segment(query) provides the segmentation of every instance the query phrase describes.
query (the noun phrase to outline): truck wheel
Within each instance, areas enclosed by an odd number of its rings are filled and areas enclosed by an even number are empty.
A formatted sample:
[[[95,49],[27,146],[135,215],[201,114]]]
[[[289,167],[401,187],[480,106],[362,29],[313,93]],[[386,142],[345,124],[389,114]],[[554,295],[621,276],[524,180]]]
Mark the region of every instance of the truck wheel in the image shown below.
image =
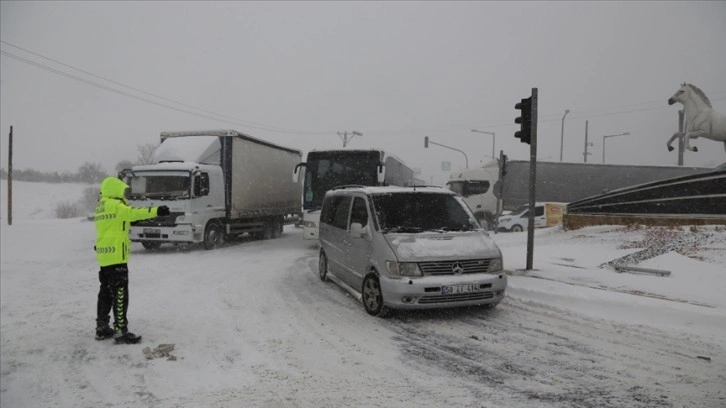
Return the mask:
[[[363,305],[367,313],[373,316],[380,317],[384,317],[388,315],[389,309],[385,307],[379,279],[374,273],[369,273],[364,279],[361,292]]]
[[[273,238],[275,237],[276,223],[274,219],[268,219],[264,221],[262,236],[263,240],[268,240]]]
[[[511,230],[513,232],[519,232],[523,231],[523,227],[519,225],[514,225]]]
[[[282,232],[283,222],[281,218],[277,217],[278,218],[275,218],[272,224],[273,231],[273,235],[272,238],[278,238],[281,236]]]
[[[219,246],[223,243],[223,233],[221,225],[215,221],[211,221],[206,225],[205,231],[203,245],[206,250],[210,250],[215,248]]]
[[[152,250],[157,249],[161,246],[161,243],[160,242],[150,241],[141,241],[142,246],[146,249],[148,250]]]

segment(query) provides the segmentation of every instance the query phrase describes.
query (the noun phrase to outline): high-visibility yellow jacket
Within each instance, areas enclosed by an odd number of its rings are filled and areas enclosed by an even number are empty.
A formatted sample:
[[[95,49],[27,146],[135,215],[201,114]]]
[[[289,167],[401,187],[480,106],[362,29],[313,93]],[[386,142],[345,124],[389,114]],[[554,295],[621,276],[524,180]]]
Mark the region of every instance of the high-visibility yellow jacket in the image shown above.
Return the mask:
[[[128,185],[116,177],[108,177],[101,183],[101,196],[95,211],[96,242],[95,247],[98,263],[102,266],[128,263],[130,251],[129,224],[134,221],[149,219],[156,217],[158,207],[140,208],[135,208],[127,205],[124,197],[124,193]]]

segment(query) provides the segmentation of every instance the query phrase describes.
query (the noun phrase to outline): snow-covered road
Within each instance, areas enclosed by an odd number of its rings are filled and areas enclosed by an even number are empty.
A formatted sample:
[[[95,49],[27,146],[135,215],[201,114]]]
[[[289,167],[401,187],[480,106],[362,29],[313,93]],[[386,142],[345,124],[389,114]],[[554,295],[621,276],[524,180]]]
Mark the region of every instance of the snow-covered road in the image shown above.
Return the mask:
[[[557,282],[567,278],[553,273],[553,280],[512,275],[506,300],[494,310],[458,309],[429,312],[400,312],[388,319],[370,318],[356,300],[332,283],[318,280],[316,246],[301,239],[301,230],[288,225],[282,238],[269,241],[241,240],[214,251],[163,249],[149,253],[135,243],[130,265],[130,329],[145,337],[140,345],[117,345],[93,340],[97,271],[92,251],[93,223],[77,219],[63,220],[20,220],[11,227],[2,226],[1,343],[0,399],[3,407],[139,407],[445,407],[726,407],[726,346],[718,336],[709,336],[704,324],[722,325],[712,332],[718,334],[726,320],[724,308],[695,305]],[[145,359],[141,349],[174,342],[176,361]],[[499,234],[507,268],[508,252],[519,254],[522,236]],[[694,334],[687,325],[661,326],[671,312],[700,327]],[[595,307],[613,308],[623,313],[601,313],[585,306],[590,300]]]

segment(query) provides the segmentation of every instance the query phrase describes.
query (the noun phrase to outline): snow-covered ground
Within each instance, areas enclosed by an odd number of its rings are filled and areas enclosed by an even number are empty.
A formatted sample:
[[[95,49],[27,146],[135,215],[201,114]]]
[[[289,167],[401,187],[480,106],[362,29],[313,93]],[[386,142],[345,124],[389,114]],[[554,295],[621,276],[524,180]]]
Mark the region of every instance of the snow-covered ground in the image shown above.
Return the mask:
[[[0,183],[2,225],[0,229],[0,406],[5,407],[341,407],[726,407],[726,228],[712,226],[679,230],[627,228],[609,225],[567,232],[555,227],[536,231],[534,271],[523,271],[526,259],[526,232],[493,235],[504,254],[506,268],[512,274],[506,299],[493,311],[474,308],[421,312],[400,312],[387,319],[370,318],[357,301],[335,285],[318,280],[316,245],[302,239],[300,230],[288,225],[280,239],[266,241],[240,240],[213,251],[167,247],[150,252],[135,243],[130,264],[130,329],[144,337],[140,345],[118,345],[93,339],[98,274],[93,251],[94,225],[84,218],[54,219],[55,202],[78,200],[87,185],[14,182],[13,226],[6,225],[6,180]],[[637,253],[641,266],[671,271],[671,276],[619,273],[600,265]],[[142,350],[173,342],[172,360],[165,357],[146,359]],[[653,249],[677,242],[690,242],[656,257]]]

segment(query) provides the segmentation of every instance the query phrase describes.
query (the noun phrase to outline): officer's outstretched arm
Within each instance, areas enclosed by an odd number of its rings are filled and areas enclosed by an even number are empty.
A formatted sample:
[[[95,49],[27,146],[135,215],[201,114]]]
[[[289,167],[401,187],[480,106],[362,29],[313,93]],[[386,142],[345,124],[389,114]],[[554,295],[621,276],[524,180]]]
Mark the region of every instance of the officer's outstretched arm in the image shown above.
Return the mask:
[[[144,220],[157,217],[157,207],[139,208],[132,207],[125,204],[121,203],[118,209],[118,216],[123,220],[131,222],[135,221]]]

